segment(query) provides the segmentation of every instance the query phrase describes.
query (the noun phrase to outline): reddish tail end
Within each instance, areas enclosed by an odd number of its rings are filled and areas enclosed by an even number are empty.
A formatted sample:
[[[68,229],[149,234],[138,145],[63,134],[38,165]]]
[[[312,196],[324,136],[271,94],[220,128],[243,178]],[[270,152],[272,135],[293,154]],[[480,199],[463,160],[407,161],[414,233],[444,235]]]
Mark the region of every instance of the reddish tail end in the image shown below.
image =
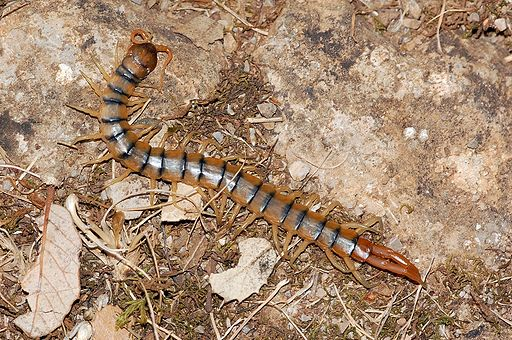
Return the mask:
[[[405,277],[414,283],[423,285],[423,281],[419,272],[415,265],[408,260],[405,256],[385,246],[376,244],[362,237],[359,237],[357,244],[351,256],[356,261],[370,264],[370,265],[379,269],[388,271],[397,275]]]

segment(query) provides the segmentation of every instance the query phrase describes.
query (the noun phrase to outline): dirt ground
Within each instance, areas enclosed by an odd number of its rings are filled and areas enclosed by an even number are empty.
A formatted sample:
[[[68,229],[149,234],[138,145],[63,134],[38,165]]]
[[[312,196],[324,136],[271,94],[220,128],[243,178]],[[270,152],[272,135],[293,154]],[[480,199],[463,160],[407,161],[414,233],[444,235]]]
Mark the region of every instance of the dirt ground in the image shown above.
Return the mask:
[[[408,0],[404,1],[246,1],[242,0],[216,1],[16,1],[0,1],[0,184],[0,339],[30,338],[13,321],[30,311],[25,285],[27,274],[45,248],[47,237],[36,222],[51,202],[63,206],[72,193],[78,198],[80,219],[87,225],[101,225],[104,231],[79,229],[83,247],[79,253],[79,293],[60,323],[45,339],[131,338],[344,339],[512,339],[512,195],[512,140],[511,3],[499,1]],[[219,221],[211,207],[193,221],[169,222],[162,211],[151,207],[121,221],[109,207],[122,196],[141,193],[134,206],[149,206],[149,181],[135,174],[104,191],[104,186],[123,172],[122,166],[109,161],[93,166],[84,164],[102,157],[105,144],[96,140],[70,145],[79,136],[98,132],[96,120],[66,105],[97,109],[100,104],[81,72],[95,84],[106,85],[94,62],[104,65],[108,74],[129,44],[130,32],[139,27],[152,33],[155,42],[171,47],[175,58],[164,71],[161,63],[141,90],[151,99],[136,123],[163,127],[151,143],[164,139],[166,148],[184,147],[189,153],[202,149],[201,142],[210,141],[201,152],[243,163],[251,172],[276,185],[303,191],[302,201],[318,193],[324,207],[336,201],[342,204],[329,215],[335,220],[360,222],[378,216],[384,223],[366,236],[407,256],[427,279],[423,289],[400,277],[363,265],[358,270],[371,284],[368,290],[350,276],[335,270],[319,247],[309,246],[293,265],[285,260],[279,261],[262,290],[241,302],[228,302],[211,290],[210,275],[236,266],[241,256],[236,242],[253,237],[272,239],[272,227],[258,219],[232,241],[235,227],[224,235],[229,212]],[[96,233],[101,242],[132,247],[124,255],[148,276],[125,266],[118,258],[91,244],[88,232]],[[240,227],[249,214],[243,208],[233,224]],[[164,206],[170,197],[158,193],[155,202]],[[168,183],[157,183],[160,191],[172,190]],[[85,336],[72,333],[80,328]]]

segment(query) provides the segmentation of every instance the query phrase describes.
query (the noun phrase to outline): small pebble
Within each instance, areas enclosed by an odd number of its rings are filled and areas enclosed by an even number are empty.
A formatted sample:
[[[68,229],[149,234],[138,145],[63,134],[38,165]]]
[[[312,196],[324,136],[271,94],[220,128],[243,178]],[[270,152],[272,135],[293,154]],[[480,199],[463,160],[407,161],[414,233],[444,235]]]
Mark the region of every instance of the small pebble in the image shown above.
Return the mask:
[[[422,21],[414,19],[408,18],[404,18],[402,22],[403,26],[409,28],[416,30],[417,29],[421,26],[422,22]]]
[[[399,318],[397,321],[397,323],[399,326],[403,326],[405,325],[407,321],[406,319],[402,317],[403,318]]]
[[[311,167],[307,164],[299,160],[293,162],[293,163],[289,165],[289,173],[293,180],[297,181],[301,181],[307,176],[311,169]]]
[[[416,133],[416,129],[413,127],[406,127],[403,132],[403,134],[406,140],[413,139],[415,137]]]
[[[506,30],[507,28],[507,23],[505,18],[499,18],[494,21],[494,25],[496,29],[498,32],[502,32]]]
[[[262,116],[266,118],[271,118],[275,113],[277,109],[277,108],[274,104],[270,103],[261,103],[257,105],[257,107]]]
[[[312,316],[306,315],[307,314],[303,314],[300,316],[300,320],[303,322],[308,322],[312,320],[313,319]]]
[[[217,142],[221,144],[223,140],[224,136],[222,132],[218,131],[217,131],[212,134],[212,135]]]
[[[232,109],[230,104],[228,104],[226,110],[229,115],[233,116],[237,113]]]
[[[256,133],[254,128],[250,128],[249,131],[249,137],[251,145],[254,146],[256,145]]]
[[[396,237],[392,237],[388,243],[388,247],[392,249],[393,250],[397,251],[401,251],[403,249],[403,245],[399,239],[399,238],[395,236]]]
[[[245,59],[243,71],[246,73],[249,73],[250,71],[250,65],[247,59],[246,61]]]
[[[233,53],[237,48],[237,44],[236,40],[231,33],[228,33],[224,35],[223,43],[225,52],[229,54]]]
[[[415,19],[419,19],[421,16],[422,10],[419,4],[414,0],[408,0],[404,3],[406,3],[408,9],[408,13],[411,17]]]
[[[429,131],[425,129],[421,129],[419,133],[418,138],[420,141],[421,142],[425,142],[427,141],[429,136],[428,132]]]
[[[97,309],[100,310],[106,306],[109,302],[109,296],[107,293],[103,293],[96,298],[96,300],[95,304]]]
[[[476,135],[467,145],[467,147],[470,149],[476,149],[480,146],[481,142],[482,139],[480,135]]]
[[[205,329],[204,326],[200,325],[198,326],[194,328],[196,329],[194,329],[196,333],[203,334],[205,333]]]
[[[468,17],[468,21],[471,22],[480,22],[480,17],[478,13],[474,12],[475,13],[471,13]]]

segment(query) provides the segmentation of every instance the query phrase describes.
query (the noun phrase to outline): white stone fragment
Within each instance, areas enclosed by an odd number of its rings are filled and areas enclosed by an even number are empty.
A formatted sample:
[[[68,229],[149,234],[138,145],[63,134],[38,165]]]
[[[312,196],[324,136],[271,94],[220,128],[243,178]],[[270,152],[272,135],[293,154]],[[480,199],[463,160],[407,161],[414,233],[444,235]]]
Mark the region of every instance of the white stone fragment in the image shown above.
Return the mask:
[[[242,301],[254,293],[257,293],[263,285],[267,283],[267,279],[272,272],[278,260],[278,256],[270,242],[262,238],[250,238],[239,242],[239,247],[241,255],[238,265],[234,268],[225,271],[220,273],[214,273],[210,275],[209,280],[213,292],[221,296],[227,302],[234,300]]]
[[[413,127],[406,127],[403,132],[403,134],[406,140],[412,139],[415,138],[416,134],[416,129]]]
[[[59,70],[56,75],[56,81],[60,84],[65,85],[70,83],[74,80],[73,73],[73,72],[70,66],[62,63],[58,65],[59,69]]]
[[[297,181],[301,181],[307,176],[311,169],[310,165],[299,160],[298,160],[296,161],[295,161],[289,165],[289,173],[293,180]]]
[[[162,210],[161,220],[164,222],[176,222],[188,220],[195,220],[199,215],[200,210],[202,206],[202,201],[201,197],[197,192],[194,187],[182,183],[178,183],[177,188],[176,197],[177,203],[165,206]],[[171,200],[172,196],[168,199]]]
[[[138,218],[142,213],[142,211],[127,211],[130,209],[140,207],[144,207],[149,205],[149,196],[143,195],[136,196],[126,199],[126,197],[146,190],[147,186],[147,180],[137,175],[131,175],[120,182],[114,184],[105,189],[103,193],[114,203],[121,202],[116,205],[116,210],[121,211],[125,214],[125,219],[130,220]]]
[[[494,25],[497,31],[498,32],[502,32],[506,30],[507,28],[507,23],[505,18],[499,18],[494,21]]]
[[[421,142],[425,142],[427,141],[429,137],[428,130],[424,129],[421,129],[419,133],[418,138],[420,141]]]
[[[217,131],[212,134],[212,135],[214,138],[218,143],[222,143],[224,136],[222,132],[218,131]]]

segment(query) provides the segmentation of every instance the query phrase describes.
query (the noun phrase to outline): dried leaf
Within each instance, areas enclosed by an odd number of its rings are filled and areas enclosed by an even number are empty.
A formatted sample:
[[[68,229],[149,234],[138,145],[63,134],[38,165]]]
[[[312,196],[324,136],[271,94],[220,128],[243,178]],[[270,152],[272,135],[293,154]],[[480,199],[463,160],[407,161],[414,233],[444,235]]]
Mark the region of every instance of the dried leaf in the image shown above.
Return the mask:
[[[41,337],[51,332],[60,326],[65,316],[69,313],[72,303],[78,298],[80,289],[79,274],[79,255],[81,248],[81,241],[70,214],[63,206],[52,205],[50,210],[48,224],[45,237],[43,239],[40,253],[33,266],[21,282],[23,290],[28,293],[27,300],[31,311],[14,319],[15,324],[31,337]],[[41,229],[43,224],[42,216],[38,222]]]
[[[278,260],[278,256],[272,246],[267,240],[260,238],[250,238],[239,242],[239,247],[241,255],[238,265],[234,268],[228,270],[217,274],[211,274],[209,280],[212,287],[212,291],[224,298],[227,302],[235,299],[241,302],[252,294],[259,292],[260,288],[265,284],[273,269]]]
[[[111,305],[107,305],[96,314],[95,318],[92,323],[94,334],[93,339],[98,340],[103,339],[118,340],[130,339],[130,333],[125,329],[117,329],[116,324],[116,320],[118,316],[123,312],[119,307]]]
[[[195,188],[186,184],[178,183],[177,187],[176,198],[178,202],[174,204],[163,207],[161,218],[162,222],[174,222],[194,220],[198,217],[202,204],[201,196],[197,192]]]
[[[147,195],[143,196],[139,195],[124,199],[128,196],[144,191],[147,185],[147,183],[145,179],[139,176],[131,175],[125,179],[106,188],[102,195],[104,194],[114,202],[122,201],[116,205],[116,210],[124,212],[125,218],[127,220],[132,220],[138,218],[142,215],[142,211],[128,211],[129,209],[147,206],[150,204],[149,198]]]

